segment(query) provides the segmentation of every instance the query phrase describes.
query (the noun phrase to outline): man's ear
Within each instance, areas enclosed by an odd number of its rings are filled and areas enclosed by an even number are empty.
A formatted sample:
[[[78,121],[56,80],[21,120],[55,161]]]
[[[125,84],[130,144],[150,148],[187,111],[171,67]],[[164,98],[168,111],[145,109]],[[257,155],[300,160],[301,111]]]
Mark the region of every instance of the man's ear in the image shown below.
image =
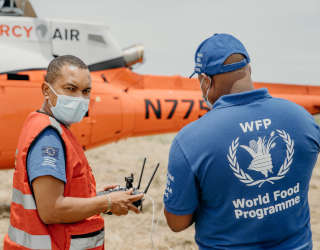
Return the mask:
[[[48,83],[44,82],[43,82],[41,87],[43,95],[45,99],[49,99],[49,90]]]
[[[208,99],[210,96],[210,101],[212,101],[212,98],[217,92],[218,91],[220,90],[216,89],[217,85],[216,87],[216,80],[215,76],[208,76],[208,83],[210,83],[209,88],[210,86],[210,89],[208,95]]]
[[[215,80],[214,76],[206,76],[208,77],[208,81],[210,84],[209,83],[209,88],[214,88],[215,86]]]
[[[212,82],[211,77],[205,74],[202,74],[204,79],[205,87],[206,90],[211,88],[212,84]]]

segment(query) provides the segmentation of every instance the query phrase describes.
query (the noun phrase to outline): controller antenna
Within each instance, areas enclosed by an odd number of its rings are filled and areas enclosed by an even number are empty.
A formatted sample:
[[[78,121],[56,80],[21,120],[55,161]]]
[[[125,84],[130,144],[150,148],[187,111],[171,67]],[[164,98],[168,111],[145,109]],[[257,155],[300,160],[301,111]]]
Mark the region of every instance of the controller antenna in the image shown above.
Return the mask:
[[[143,174],[146,161],[146,157],[145,156],[143,163],[140,175],[138,184],[137,188],[139,191],[140,187],[140,186]]]
[[[145,189],[144,193],[146,194],[153,179],[160,165],[160,163],[158,163],[152,175],[146,188]]]

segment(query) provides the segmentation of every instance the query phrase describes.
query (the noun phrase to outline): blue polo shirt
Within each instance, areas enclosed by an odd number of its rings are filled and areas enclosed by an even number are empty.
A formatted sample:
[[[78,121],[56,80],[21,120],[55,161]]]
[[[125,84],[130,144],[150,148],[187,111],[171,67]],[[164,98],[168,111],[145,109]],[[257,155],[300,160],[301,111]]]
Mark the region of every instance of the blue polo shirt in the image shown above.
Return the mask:
[[[266,89],[260,89],[241,93],[222,96],[216,103],[213,109],[200,119],[186,126],[178,133],[173,142],[170,150],[166,189],[164,195],[165,208],[168,212],[178,215],[195,214],[195,239],[200,249],[235,249],[240,250],[263,249],[279,249],[302,250],[312,249],[312,241],[308,200],[308,191],[310,178],[318,156],[320,137],[319,128],[310,114],[301,107],[289,101],[271,97]]]

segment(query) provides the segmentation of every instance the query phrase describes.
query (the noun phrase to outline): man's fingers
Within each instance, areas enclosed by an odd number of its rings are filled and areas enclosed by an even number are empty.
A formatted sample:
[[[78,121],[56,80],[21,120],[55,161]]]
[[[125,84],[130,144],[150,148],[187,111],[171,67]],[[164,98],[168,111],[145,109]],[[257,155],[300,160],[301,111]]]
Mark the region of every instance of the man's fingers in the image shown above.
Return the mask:
[[[124,192],[127,194],[131,195],[133,191],[132,187],[131,189],[130,189]]]
[[[127,205],[129,210],[133,211],[138,214],[139,212],[140,214],[140,211],[137,207],[132,204],[129,204]]]
[[[143,192],[142,194],[132,195],[129,197],[129,199],[131,202],[139,200],[143,198],[144,196]]]
[[[119,204],[121,205],[117,205],[115,209],[112,211],[115,215],[120,216],[120,215],[124,215],[128,214],[129,207],[127,206],[129,205],[123,204]]]
[[[104,191],[111,190],[109,189],[113,189],[119,186],[120,185],[106,185],[108,186],[104,186]]]

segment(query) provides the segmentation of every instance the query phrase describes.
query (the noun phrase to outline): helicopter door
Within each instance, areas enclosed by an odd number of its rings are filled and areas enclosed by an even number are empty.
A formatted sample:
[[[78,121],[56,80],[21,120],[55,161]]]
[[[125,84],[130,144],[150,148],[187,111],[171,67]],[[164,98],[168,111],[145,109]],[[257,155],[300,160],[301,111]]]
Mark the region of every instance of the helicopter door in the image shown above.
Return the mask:
[[[91,108],[90,114],[92,121],[91,146],[95,146],[109,142],[114,141],[118,139],[122,131],[122,115],[121,102],[120,97],[119,90],[110,85],[98,84],[94,88],[95,91],[92,93]]]
[[[20,132],[26,118],[31,111],[35,111],[39,109],[43,101],[43,98],[39,84],[40,79],[37,79],[38,82],[29,80],[30,74],[13,74],[0,74],[0,137],[3,143],[0,146],[0,169],[5,168],[12,168],[14,165],[14,161],[13,157],[15,152]],[[39,78],[43,75],[39,74]]]
[[[87,149],[87,148],[90,144],[90,137],[92,129],[92,120],[90,115],[90,108],[89,106],[89,110],[86,115],[80,123],[76,123],[71,125],[71,129],[73,133],[77,138],[78,141],[83,148],[83,149]]]

